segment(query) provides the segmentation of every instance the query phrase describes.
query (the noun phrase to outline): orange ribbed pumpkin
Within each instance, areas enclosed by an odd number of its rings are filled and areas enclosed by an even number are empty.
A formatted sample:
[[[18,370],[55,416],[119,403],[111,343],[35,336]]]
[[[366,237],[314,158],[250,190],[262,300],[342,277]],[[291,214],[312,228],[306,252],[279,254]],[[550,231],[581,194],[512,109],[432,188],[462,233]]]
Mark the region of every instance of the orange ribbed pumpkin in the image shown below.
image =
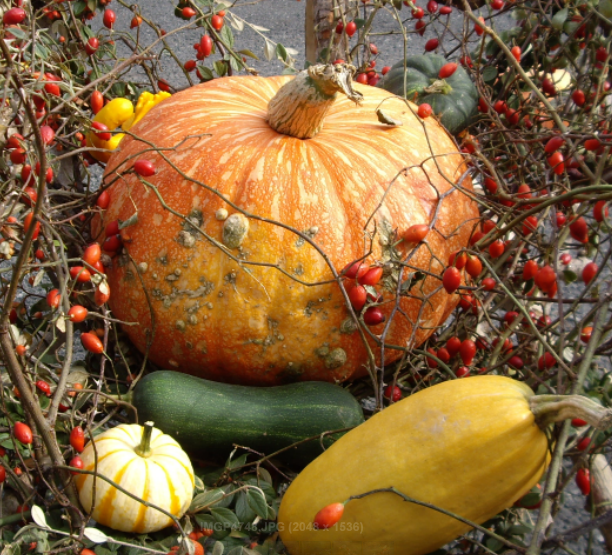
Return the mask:
[[[451,138],[435,119],[420,120],[405,101],[374,87],[351,85],[349,66],[314,66],[294,77],[231,77],[214,80],[178,93],[152,109],[131,131],[138,137],[126,137],[109,161],[104,178],[112,200],[101,221],[95,222],[94,233],[103,239],[103,226],[118,219],[131,224],[122,228],[123,250],[107,271],[112,294],[110,304],[116,318],[138,324],[124,327],[131,340],[158,365],[218,381],[265,385],[301,380],[342,381],[365,373],[368,353],[329,264],[339,273],[346,264],[363,257],[366,264],[384,266],[384,276],[375,288],[384,298],[381,308],[388,320],[365,331],[380,335],[387,325],[385,363],[402,355],[391,346],[410,347],[420,344],[445,320],[458,301],[443,290],[439,276],[451,253],[465,247],[478,217],[476,205],[460,188],[472,191],[464,162]],[[400,238],[411,225],[434,223],[419,250]],[[141,179],[131,168],[137,160],[149,160],[156,169],[155,175]],[[376,114],[381,104],[386,117],[403,122],[403,126],[382,124]],[[418,268],[426,271],[426,278],[407,288],[407,281]],[[398,298],[398,280],[405,286]],[[368,339],[376,355],[375,338]],[[343,280],[348,289],[355,281]]]

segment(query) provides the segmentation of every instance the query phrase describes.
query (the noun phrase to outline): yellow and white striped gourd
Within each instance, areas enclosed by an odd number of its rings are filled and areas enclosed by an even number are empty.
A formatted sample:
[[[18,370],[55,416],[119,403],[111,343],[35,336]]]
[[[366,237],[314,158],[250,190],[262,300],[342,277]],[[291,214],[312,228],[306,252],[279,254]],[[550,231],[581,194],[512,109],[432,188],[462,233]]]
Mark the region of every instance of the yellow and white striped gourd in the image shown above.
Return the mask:
[[[153,427],[153,423],[145,423],[144,427],[137,424],[123,424],[105,431],[88,443],[81,455],[85,470],[96,471],[138,497],[163,509],[177,517],[181,517],[189,507],[192,499],[194,484],[194,474],[190,460],[177,442],[170,436]],[[156,531],[171,525],[173,521],[169,516],[154,508],[146,506],[135,499],[131,498],[103,479],[82,473],[75,479],[82,507],[99,523],[124,532],[145,533]]]

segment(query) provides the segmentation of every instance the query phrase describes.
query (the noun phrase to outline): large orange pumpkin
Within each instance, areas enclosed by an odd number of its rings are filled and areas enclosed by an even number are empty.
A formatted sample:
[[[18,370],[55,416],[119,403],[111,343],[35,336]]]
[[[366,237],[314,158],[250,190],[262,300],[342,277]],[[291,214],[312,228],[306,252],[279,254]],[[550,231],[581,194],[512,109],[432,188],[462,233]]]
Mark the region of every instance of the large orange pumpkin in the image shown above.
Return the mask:
[[[476,205],[464,191],[473,191],[464,161],[451,138],[435,119],[419,120],[408,103],[383,90],[351,84],[350,66],[314,66],[294,77],[227,77],[187,89],[162,102],[131,130],[135,137],[126,137],[108,163],[104,178],[112,200],[101,221],[94,223],[94,235],[103,240],[103,227],[116,220],[130,224],[122,227],[123,251],[114,257],[108,276],[111,288],[110,306],[116,318],[137,324],[124,327],[131,340],[158,365],[215,380],[246,384],[268,385],[300,380],[342,381],[365,373],[369,347],[381,362],[377,335],[384,333],[384,362],[396,361],[404,348],[419,345],[445,320],[458,301],[443,290],[439,276],[451,253],[465,247],[478,215]],[[340,274],[346,264],[362,258],[367,265],[383,265],[385,275],[375,288],[384,297],[381,307],[388,321],[364,328],[367,345],[355,325],[331,266]],[[421,246],[402,241],[402,234],[414,224],[432,224],[432,229]],[[150,160],[157,172],[143,179],[131,167],[138,160]],[[387,117],[404,125],[386,125],[376,115],[380,105]],[[426,277],[408,284],[418,268]],[[344,279],[347,290],[356,282]]]

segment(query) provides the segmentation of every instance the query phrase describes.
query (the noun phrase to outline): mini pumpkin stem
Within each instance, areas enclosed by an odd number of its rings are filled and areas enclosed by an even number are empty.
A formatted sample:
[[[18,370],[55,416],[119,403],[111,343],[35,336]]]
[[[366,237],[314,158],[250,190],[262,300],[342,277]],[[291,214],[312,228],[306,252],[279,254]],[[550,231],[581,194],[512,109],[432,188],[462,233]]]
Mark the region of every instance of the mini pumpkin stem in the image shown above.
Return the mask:
[[[423,89],[424,92],[428,94],[449,94],[453,92],[452,86],[448,82],[443,79],[439,79],[434,81],[428,86]]]
[[[336,98],[338,92],[342,92],[351,100],[359,104],[364,96],[352,88],[352,77],[356,71],[355,67],[349,64],[340,64],[314,65],[301,72],[292,80],[279,89],[268,105],[268,123],[277,132],[301,139],[313,138],[321,130],[325,116]]]
[[[151,451],[150,447],[151,437],[154,425],[154,422],[150,421],[146,421],[143,426],[143,430],[141,442],[137,449],[135,451],[140,457],[146,458],[150,455]]]
[[[608,409],[603,407],[587,397],[579,395],[535,395],[530,400],[530,407],[535,416],[540,427],[544,428],[552,423],[568,419],[579,418],[583,419],[590,425],[600,430],[604,430],[612,426],[612,409]]]

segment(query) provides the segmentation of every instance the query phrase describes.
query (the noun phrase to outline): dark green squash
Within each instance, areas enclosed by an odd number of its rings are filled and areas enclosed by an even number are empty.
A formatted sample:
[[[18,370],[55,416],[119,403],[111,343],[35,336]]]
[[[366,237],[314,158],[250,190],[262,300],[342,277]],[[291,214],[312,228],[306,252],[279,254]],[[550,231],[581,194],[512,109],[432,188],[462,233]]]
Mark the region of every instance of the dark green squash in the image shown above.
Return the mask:
[[[302,382],[273,387],[251,387],[214,382],[172,371],[158,371],[145,376],[135,387],[131,403],[137,408],[140,422],[153,421],[156,427],[176,439],[185,451],[206,460],[224,460],[236,444],[253,449],[268,455],[302,440],[330,431],[357,426],[364,421],[363,412],[357,400],[344,388],[325,382]],[[323,452],[322,442],[326,449],[343,434],[335,434],[302,444],[287,451],[279,458],[296,467],[303,467]]]
[[[393,65],[387,74],[379,81],[378,86],[399,96],[404,96],[408,99],[418,104],[427,103],[431,105],[433,112],[450,133],[455,134],[467,127],[476,113],[478,101],[478,92],[471,79],[463,67],[459,66],[453,75],[443,80],[437,77],[442,66],[448,63],[448,59],[436,54],[429,53],[412,56]]]

